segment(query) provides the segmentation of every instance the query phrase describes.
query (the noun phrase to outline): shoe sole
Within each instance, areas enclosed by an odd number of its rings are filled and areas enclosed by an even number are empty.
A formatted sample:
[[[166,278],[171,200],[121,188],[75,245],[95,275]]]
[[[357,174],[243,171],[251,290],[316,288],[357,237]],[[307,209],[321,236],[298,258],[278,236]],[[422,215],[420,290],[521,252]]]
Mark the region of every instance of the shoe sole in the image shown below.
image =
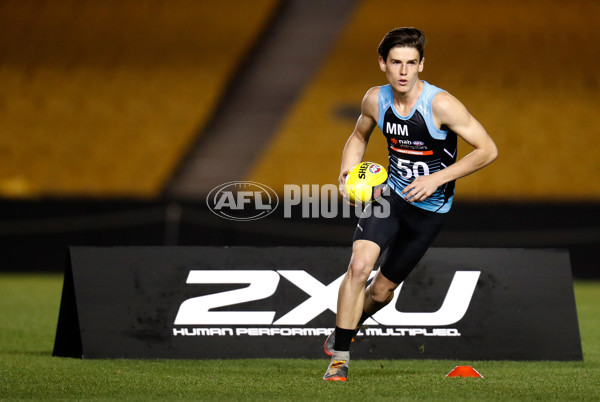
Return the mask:
[[[347,379],[346,377],[337,376],[335,377],[331,377],[323,380],[328,381],[347,381]]]

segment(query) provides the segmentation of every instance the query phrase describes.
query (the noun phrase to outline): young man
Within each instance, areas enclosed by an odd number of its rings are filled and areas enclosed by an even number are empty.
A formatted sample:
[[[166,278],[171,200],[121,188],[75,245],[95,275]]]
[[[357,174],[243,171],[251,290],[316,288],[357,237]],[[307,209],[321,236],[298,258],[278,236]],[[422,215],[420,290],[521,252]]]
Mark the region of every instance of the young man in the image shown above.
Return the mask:
[[[361,112],[354,130],[347,141],[343,153],[339,183],[342,190],[345,178],[351,168],[362,161],[370,135],[377,124],[386,137],[389,154],[388,189],[383,196],[390,203],[390,217],[379,217],[375,213],[362,214],[355,231],[351,258],[347,272],[340,286],[337,305],[336,329],[326,340],[325,351],[333,357],[323,379],[330,381],[346,381],[348,373],[349,348],[353,338],[364,320],[392,301],[394,291],[417,264],[435,238],[452,203],[455,180],[475,172],[495,160],[497,153],[496,145],[482,126],[456,98],[444,91],[419,79],[419,73],[423,71],[425,38],[420,30],[413,28],[397,28],[387,33],[378,47],[380,69],[384,72],[389,84],[369,89],[362,101]],[[457,135],[475,149],[456,162]],[[366,282],[381,252],[388,249],[387,256],[369,286],[365,289]]]

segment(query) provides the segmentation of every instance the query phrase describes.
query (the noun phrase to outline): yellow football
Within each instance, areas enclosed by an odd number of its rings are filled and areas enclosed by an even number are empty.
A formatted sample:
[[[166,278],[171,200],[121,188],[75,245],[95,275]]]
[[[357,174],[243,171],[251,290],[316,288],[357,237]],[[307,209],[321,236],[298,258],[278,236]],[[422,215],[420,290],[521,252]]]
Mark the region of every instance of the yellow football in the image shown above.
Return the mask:
[[[361,162],[352,168],[346,177],[344,188],[344,191],[350,202],[355,203],[357,202],[366,203],[373,201],[374,197],[374,187],[378,186],[386,181],[388,176],[384,167],[374,162]]]

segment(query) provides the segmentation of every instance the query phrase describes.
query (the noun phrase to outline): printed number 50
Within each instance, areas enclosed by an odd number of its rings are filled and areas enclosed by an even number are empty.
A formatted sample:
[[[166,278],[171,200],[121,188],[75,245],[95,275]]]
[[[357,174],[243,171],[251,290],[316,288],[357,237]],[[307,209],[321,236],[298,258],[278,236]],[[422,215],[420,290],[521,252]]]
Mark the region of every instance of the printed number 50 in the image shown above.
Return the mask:
[[[403,178],[407,179],[411,179],[413,176],[416,177],[429,175],[429,168],[427,164],[423,162],[419,161],[412,164],[412,170],[410,167],[411,161],[402,159],[398,159],[398,167],[401,171],[400,173]]]

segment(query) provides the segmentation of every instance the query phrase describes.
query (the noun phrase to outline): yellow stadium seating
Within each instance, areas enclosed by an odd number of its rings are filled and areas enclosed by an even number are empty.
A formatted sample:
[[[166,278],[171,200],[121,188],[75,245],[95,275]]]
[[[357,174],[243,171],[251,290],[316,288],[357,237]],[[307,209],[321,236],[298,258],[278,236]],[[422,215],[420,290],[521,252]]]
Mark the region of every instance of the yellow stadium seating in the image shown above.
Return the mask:
[[[363,0],[320,71],[287,116],[273,140],[248,174],[246,178],[267,184],[281,192],[285,183],[336,183],[343,146],[354,127],[362,97],[368,88],[387,83],[377,64],[376,48],[384,33],[397,26],[417,26],[428,36],[425,67],[422,78],[449,91],[460,99],[495,139],[500,151],[499,159],[484,171],[460,180],[457,186],[457,198],[471,200],[600,200],[600,159],[597,154],[600,143],[600,130],[596,120],[597,111],[600,107],[600,30],[600,3],[594,0],[563,2],[538,0],[490,2],[476,0],[401,2],[393,0]],[[364,159],[387,164],[386,146],[377,128]],[[459,157],[471,149],[463,143],[459,147]]]
[[[256,0],[230,3],[207,0],[123,0],[42,2],[31,0],[13,0],[0,3],[0,128],[0,197],[118,197],[149,198],[157,196],[199,131],[210,117],[228,82],[278,4],[278,0]]]

